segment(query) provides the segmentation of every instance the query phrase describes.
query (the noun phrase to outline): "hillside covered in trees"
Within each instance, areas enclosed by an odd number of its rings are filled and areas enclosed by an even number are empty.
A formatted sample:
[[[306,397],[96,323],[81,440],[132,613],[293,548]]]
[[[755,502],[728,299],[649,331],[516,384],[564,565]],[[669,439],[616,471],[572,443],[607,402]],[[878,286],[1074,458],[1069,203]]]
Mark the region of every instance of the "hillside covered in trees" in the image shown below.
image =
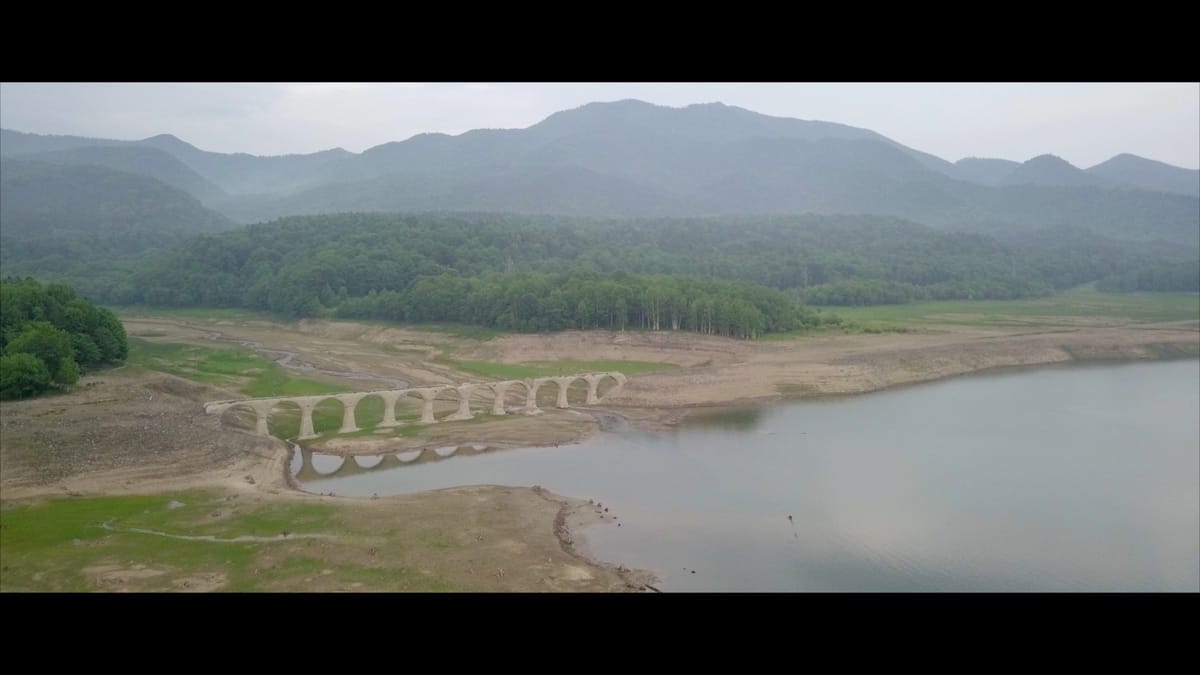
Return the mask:
[[[806,316],[779,310],[783,296],[810,304],[847,305],[895,303],[927,299],[1006,299],[1035,296],[1139,270],[1188,262],[1189,252],[1167,245],[1116,242],[1078,229],[1047,229],[1005,242],[980,235],[947,233],[890,217],[813,216],[632,220],[536,218],[500,214],[344,215],[291,218],[198,238],[132,266],[113,266],[78,280],[89,297],[111,304],[175,307],[241,307],[298,317],[330,314],[412,321],[457,321],[516,330],[551,330],[569,327],[669,327],[748,336],[805,325]],[[740,307],[720,315],[739,318],[701,320],[701,309],[708,303]]]
[[[69,386],[77,381],[82,371],[123,361],[128,351],[124,327],[112,312],[77,296],[71,287],[60,284],[42,285],[35,280],[10,278],[0,281],[0,398],[9,399],[33,396],[53,388]]]
[[[1195,260],[1168,264],[1150,265],[1111,276],[1100,281],[1096,286],[1098,290],[1114,292],[1197,292],[1200,288],[1200,261]]]

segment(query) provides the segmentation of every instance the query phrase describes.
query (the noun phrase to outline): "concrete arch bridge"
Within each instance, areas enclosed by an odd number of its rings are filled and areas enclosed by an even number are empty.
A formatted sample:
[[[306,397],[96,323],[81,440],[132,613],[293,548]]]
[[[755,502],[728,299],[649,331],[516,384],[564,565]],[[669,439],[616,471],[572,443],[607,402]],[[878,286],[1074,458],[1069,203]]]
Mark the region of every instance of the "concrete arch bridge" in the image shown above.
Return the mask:
[[[555,407],[570,408],[567,393],[572,384],[580,380],[588,384],[585,405],[597,404],[623,387],[627,380],[623,373],[612,371],[503,381],[431,386],[376,391],[285,397],[271,397],[205,402],[205,413],[220,415],[231,409],[240,408],[253,412],[256,418],[256,434],[263,436],[269,435],[268,421],[274,409],[282,403],[291,403],[299,408],[301,415],[299,440],[319,437],[313,427],[313,410],[322,402],[331,399],[339,401],[343,408],[343,419],[338,434],[352,433],[360,430],[356,423],[355,410],[360,401],[372,396],[380,398],[384,405],[383,419],[375,428],[401,427],[404,423],[396,419],[396,404],[404,397],[418,397],[422,403],[420,424],[473,419],[474,415],[470,407],[472,395],[490,395],[492,402],[490,414],[503,415],[512,412],[534,415],[542,412],[537,403],[538,390],[544,385],[556,384],[558,388]],[[458,404],[456,411],[439,419],[434,417],[434,402],[439,395],[451,391],[456,393]],[[524,391],[524,405],[514,409],[505,406],[510,390],[517,395]],[[616,383],[602,397],[598,394],[601,383],[609,377]]]

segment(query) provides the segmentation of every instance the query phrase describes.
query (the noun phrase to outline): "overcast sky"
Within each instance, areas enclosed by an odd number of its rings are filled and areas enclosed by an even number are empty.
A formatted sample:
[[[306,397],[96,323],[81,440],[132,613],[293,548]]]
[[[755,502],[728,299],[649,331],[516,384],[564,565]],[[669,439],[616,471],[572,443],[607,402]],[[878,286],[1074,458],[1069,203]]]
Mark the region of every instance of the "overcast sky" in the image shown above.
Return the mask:
[[[770,115],[837,122],[870,129],[906,145],[954,161],[966,156],[995,157],[1020,161],[1051,152],[1084,169],[1123,151],[1193,169],[1200,168],[1200,83],[1122,84],[907,84],[903,83],[731,84],[678,83],[280,84],[122,84],[4,83],[0,85],[0,126],[18,131],[127,139],[170,133],[205,150],[259,154],[306,153],[338,146],[355,152],[424,132],[460,133],[475,128],[517,128],[531,126],[554,112],[592,102],[635,98],[670,107],[717,101]]]

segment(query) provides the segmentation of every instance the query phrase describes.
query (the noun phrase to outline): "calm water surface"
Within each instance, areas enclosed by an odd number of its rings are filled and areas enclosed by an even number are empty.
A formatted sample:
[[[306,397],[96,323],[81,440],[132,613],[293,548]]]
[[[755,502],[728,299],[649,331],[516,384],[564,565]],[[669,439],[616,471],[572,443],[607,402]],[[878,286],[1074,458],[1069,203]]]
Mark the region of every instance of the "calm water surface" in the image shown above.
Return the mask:
[[[622,524],[586,527],[587,548],[598,558],[655,571],[665,591],[1200,591],[1200,360],[1098,366],[1067,366],[962,378],[862,396],[778,405],[699,419],[672,433],[608,432],[576,446],[486,452],[467,448],[450,457],[452,449],[346,460],[320,455],[294,458],[293,469],[307,490],[352,495],[393,494],[470,484],[541,485],[557,493],[600,500]]]

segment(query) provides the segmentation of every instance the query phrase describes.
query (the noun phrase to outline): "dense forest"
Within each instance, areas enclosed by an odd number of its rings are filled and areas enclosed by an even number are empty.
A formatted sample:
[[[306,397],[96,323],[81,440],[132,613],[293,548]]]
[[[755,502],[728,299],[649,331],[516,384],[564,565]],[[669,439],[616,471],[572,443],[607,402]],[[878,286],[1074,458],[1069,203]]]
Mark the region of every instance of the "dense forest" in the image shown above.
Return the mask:
[[[1152,265],[1107,277],[1096,284],[1098,290],[1114,292],[1200,292],[1200,261],[1187,261],[1171,264]]]
[[[883,304],[932,298],[1003,299],[1036,296],[1144,268],[1187,261],[1188,252],[1177,247],[1117,242],[1077,229],[1047,229],[1007,243],[980,235],[948,233],[888,217],[850,216],[735,217],[700,219],[607,220],[501,215],[391,215],[347,214],[291,218],[196,239],[130,269],[114,269],[82,279],[89,296],[106,303],[166,306],[246,307],[295,316],[309,316],[372,292],[408,292],[419,279],[446,276],[461,280],[498,272],[577,273],[679,276],[750,283],[780,290],[793,290],[809,304]]]
[[[374,292],[338,303],[330,288],[323,291],[330,304],[337,304],[337,316],[351,318],[377,318],[415,322],[448,321],[522,331],[548,331],[576,328],[683,330],[751,339],[765,333],[817,327],[823,323],[836,323],[836,318],[801,308],[783,292],[752,284],[663,275],[602,274],[586,271],[551,274],[531,272],[489,273],[477,278],[464,278],[450,274],[419,278],[407,290]]]
[[[0,282],[0,398],[9,399],[33,396],[53,388],[69,386],[77,381],[82,371],[125,360],[128,350],[124,328],[112,312],[77,296],[71,287],[60,284],[43,285],[32,279],[8,278]]]

